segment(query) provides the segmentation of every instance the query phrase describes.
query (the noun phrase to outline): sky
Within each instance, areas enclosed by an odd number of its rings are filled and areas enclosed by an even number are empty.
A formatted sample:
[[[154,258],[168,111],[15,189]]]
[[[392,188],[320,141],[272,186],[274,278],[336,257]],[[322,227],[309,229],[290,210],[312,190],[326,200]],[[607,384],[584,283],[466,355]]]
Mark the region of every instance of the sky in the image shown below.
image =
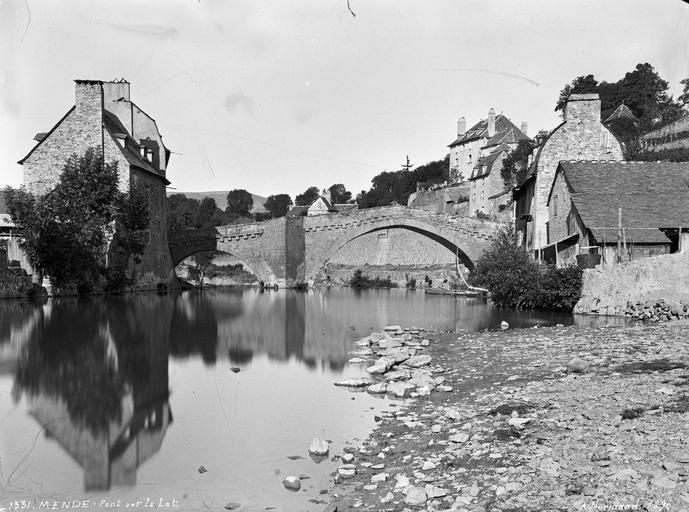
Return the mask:
[[[49,130],[74,103],[74,79],[108,80],[126,78],[131,84],[131,99],[156,120],[165,144],[173,152],[167,172],[173,190],[181,191],[246,190],[264,196],[286,192],[293,197],[310,186],[322,188],[341,182],[355,194],[370,187],[371,179],[382,171],[398,171],[408,155],[413,165],[443,158],[455,137],[458,117],[465,116],[469,126],[486,117],[491,107],[517,124],[527,121],[529,134],[556,127],[560,119],[553,109],[561,87],[579,75],[594,74],[598,80],[616,81],[638,63],[649,62],[668,83],[675,98],[682,91],[678,81],[689,76],[689,5],[679,0],[475,0],[349,0],[353,16],[345,0],[278,1],[250,0],[120,0],[112,3],[89,0],[0,0],[0,186],[22,184],[22,168],[16,163],[31,150],[35,133]]]

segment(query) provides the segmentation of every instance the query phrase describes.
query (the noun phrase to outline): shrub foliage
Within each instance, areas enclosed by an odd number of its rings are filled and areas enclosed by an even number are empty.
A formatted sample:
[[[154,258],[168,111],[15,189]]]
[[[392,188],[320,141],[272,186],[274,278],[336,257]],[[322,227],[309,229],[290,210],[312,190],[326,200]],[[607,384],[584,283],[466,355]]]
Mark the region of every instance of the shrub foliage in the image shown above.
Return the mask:
[[[385,278],[376,277],[372,278],[363,274],[362,270],[357,269],[349,282],[350,287],[357,288],[396,288],[397,284],[391,281],[389,277]]]
[[[484,287],[489,290],[491,299],[498,307],[510,307],[522,309],[535,309],[540,308],[561,311],[572,311],[581,294],[582,272],[577,266],[558,267],[534,261],[524,249],[516,245],[513,227],[506,227],[500,231],[496,240],[491,247],[477,262],[471,274],[470,279],[474,285]]]

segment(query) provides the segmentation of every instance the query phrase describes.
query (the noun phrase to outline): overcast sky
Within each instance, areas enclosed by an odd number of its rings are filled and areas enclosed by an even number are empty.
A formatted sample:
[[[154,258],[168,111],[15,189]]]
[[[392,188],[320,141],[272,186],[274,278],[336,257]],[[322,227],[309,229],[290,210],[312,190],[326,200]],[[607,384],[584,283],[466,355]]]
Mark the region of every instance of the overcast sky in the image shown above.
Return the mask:
[[[89,0],[0,0],[0,185],[19,185],[23,178],[18,162],[32,147],[34,133],[49,130],[74,103],[74,78],[108,80],[123,77],[130,81],[132,100],[156,119],[166,145],[173,152],[167,174],[174,188],[183,191],[245,189],[264,196],[285,192],[293,196],[312,185],[322,187],[341,182],[355,193],[370,186],[371,178],[384,170],[397,171],[408,153],[413,165],[443,158],[456,134],[456,118],[464,115],[470,125],[485,117],[491,106],[518,124],[527,120],[531,135],[559,124],[553,108],[561,87],[577,76],[592,73],[600,80],[616,81],[640,62],[650,62],[678,96],[680,80],[689,76],[689,5],[679,0],[582,0],[578,1],[524,0],[349,1],[356,18],[349,13],[346,0],[266,1],[179,0],[96,2]]]

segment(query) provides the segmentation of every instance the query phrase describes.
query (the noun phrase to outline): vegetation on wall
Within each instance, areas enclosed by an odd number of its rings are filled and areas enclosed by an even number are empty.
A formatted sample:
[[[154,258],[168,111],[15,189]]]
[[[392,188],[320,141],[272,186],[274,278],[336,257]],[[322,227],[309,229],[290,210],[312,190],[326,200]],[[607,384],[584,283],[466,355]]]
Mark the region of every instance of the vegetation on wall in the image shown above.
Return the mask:
[[[401,170],[394,172],[384,172],[379,174],[372,179],[372,186],[369,191],[362,191],[357,195],[356,202],[360,208],[367,208],[390,205],[394,202],[403,205],[407,204],[409,196],[417,190],[417,183],[423,186],[442,183],[448,180],[449,166],[449,154],[443,159],[430,162],[420,166],[413,170]]]
[[[142,253],[143,249],[140,230],[146,228],[149,222],[148,202],[145,196],[135,191],[131,196],[118,191],[118,174],[116,161],[105,165],[96,151],[90,148],[81,156],[74,154],[66,162],[57,185],[44,195],[34,195],[23,189],[7,189],[8,208],[13,220],[24,236],[20,244],[33,268],[41,275],[49,277],[57,288],[74,286],[81,291],[89,291],[96,285],[119,286],[125,283],[123,275],[129,255]],[[118,268],[106,271],[106,253],[111,239],[117,248],[111,252],[118,257]]]
[[[491,247],[477,262],[469,278],[473,285],[483,287],[489,290],[491,300],[499,307],[509,307],[521,309],[547,309],[559,311],[572,311],[581,295],[582,277],[581,269],[575,266],[558,267],[534,261],[523,247],[517,246],[514,230],[511,226],[502,228]]]
[[[362,270],[358,269],[350,279],[349,282],[349,286],[353,288],[396,288],[397,284],[391,281],[389,277],[385,278],[376,277],[372,278],[363,274]]]

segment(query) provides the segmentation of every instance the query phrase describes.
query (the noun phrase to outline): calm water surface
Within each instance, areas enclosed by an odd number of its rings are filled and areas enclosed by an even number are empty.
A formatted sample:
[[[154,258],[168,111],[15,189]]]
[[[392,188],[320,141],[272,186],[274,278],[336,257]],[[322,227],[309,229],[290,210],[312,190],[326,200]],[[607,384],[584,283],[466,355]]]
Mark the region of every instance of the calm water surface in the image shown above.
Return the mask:
[[[0,301],[0,509],[14,499],[89,499],[95,504],[140,501],[178,500],[181,510],[219,510],[231,500],[260,510],[269,505],[289,510],[321,510],[325,506],[307,501],[320,498],[318,490],[330,488],[336,462],[310,460],[306,449],[315,435],[332,441],[330,455],[340,453],[346,441],[362,440],[374,424],[373,415],[390,402],[362,393],[350,393],[332,385],[335,381],[364,374],[362,366],[346,364],[353,341],[390,323],[439,329],[474,330],[497,328],[503,319],[515,327],[574,322],[570,315],[497,310],[479,301],[424,295],[422,291],[333,289],[304,293],[219,290],[162,296],[146,295],[84,299],[54,299],[43,305],[12,301]],[[286,475],[307,475],[300,493],[289,492],[280,484]]]

